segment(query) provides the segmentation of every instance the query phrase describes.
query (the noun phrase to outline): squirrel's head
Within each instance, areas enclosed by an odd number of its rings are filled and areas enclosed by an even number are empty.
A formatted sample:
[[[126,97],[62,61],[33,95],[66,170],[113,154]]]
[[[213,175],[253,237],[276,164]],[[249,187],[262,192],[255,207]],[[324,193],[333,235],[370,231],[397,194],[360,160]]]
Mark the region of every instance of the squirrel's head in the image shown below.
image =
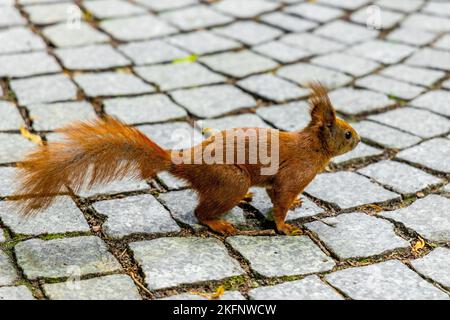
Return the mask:
[[[309,101],[310,105],[311,120],[309,127],[314,129],[318,134],[320,141],[329,154],[333,157],[343,154],[352,150],[357,146],[361,139],[357,132],[352,127],[352,126],[343,120],[336,117],[336,113],[328,96],[326,88],[322,84],[315,82],[309,85],[312,91]]]

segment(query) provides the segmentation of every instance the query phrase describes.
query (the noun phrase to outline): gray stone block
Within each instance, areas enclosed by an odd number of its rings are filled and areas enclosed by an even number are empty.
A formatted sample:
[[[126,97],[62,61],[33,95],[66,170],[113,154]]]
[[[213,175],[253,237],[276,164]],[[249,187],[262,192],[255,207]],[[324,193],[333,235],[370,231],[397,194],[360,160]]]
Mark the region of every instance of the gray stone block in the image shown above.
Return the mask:
[[[360,9],[356,11],[350,16],[350,20],[357,23],[361,24],[373,29],[388,29],[392,28],[406,16],[404,14],[388,10],[380,10],[380,15],[381,15],[380,19],[374,19],[374,15],[372,7],[368,6]]]
[[[389,186],[398,193],[407,194],[414,193],[431,186],[441,183],[442,180],[414,167],[395,161],[383,160],[358,170],[358,172],[373,179],[381,184]]]
[[[226,78],[211,71],[197,63],[177,63],[175,64],[168,64],[144,67],[139,67],[135,68],[136,73],[148,82],[154,83],[159,86],[162,91],[184,88],[195,87],[206,85],[221,83],[225,82]]]
[[[20,286],[14,287],[1,287],[0,290],[0,300],[33,300],[35,299],[29,289],[24,285]]]
[[[52,300],[141,300],[139,293],[131,278],[125,275],[111,275],[107,276],[101,277],[91,279],[49,284],[44,284],[43,289],[46,295]]]
[[[411,261],[411,264],[417,272],[421,273],[422,275],[435,281],[447,288],[450,288],[450,273],[448,267],[450,263],[450,249],[446,248],[435,248],[432,252],[425,256],[421,258]]]
[[[245,19],[254,17],[266,12],[275,10],[280,4],[265,0],[250,0],[246,1],[234,0],[224,0],[214,5],[214,8],[226,14],[239,18]]]
[[[271,106],[257,109],[256,113],[265,120],[281,130],[290,131],[300,130],[306,127],[311,120],[308,104],[302,101],[281,105]]]
[[[17,9],[12,6],[3,6],[1,11],[0,12],[0,26],[1,28],[21,25],[25,25],[26,23],[26,19],[22,17],[20,13]]]
[[[414,85],[399,81],[393,79],[378,75],[370,75],[359,79],[354,83],[358,86],[383,93],[393,97],[407,100],[412,99],[416,97],[424,91],[425,88]]]
[[[338,41],[347,44],[352,44],[363,41],[367,41],[369,39],[378,37],[379,31],[369,29],[365,27],[341,20],[337,20],[322,26],[315,30],[315,34]]]
[[[302,3],[294,5],[285,8],[284,11],[286,12],[298,15],[308,19],[317,21],[323,23],[336,19],[342,16],[345,13],[342,10],[325,6],[323,6],[313,3]]]
[[[10,163],[14,162],[21,161],[26,154],[34,149],[36,145],[22,136],[18,134],[12,134],[0,133],[0,163]]]
[[[313,59],[310,61],[314,64],[333,69],[349,74],[355,77],[362,76],[371,72],[378,68],[381,66],[377,63],[369,60],[340,53],[331,53],[331,54],[320,56]]]
[[[149,241],[135,242],[130,244],[130,247],[133,252],[135,258],[144,272],[148,288],[152,290],[172,287],[177,285],[195,283],[204,281],[219,280],[243,274],[244,272],[236,260],[230,257],[224,245],[216,239],[212,238],[198,238],[194,237],[178,238],[161,238]]]
[[[426,67],[448,71],[450,70],[450,52],[438,50],[434,49],[424,48],[415,53],[408,59],[407,59],[405,63],[408,64],[421,67]]]
[[[450,100],[450,92],[443,90],[439,90],[435,91],[431,91],[424,94],[418,97],[409,103],[412,106],[427,109],[433,112],[446,116],[450,116],[450,109],[448,103]]]
[[[66,21],[69,23],[74,16],[82,16],[82,11],[78,6],[73,3],[67,2],[69,3],[59,3],[49,4],[33,5],[24,7],[24,10],[28,15],[31,22],[38,25],[47,25]]]
[[[170,120],[178,119],[186,117],[187,113],[186,111],[171,101],[166,95],[160,94],[153,95],[147,95],[136,97],[129,97],[106,99],[103,102],[105,112],[118,118],[128,124],[163,122]]]
[[[335,264],[331,258],[326,255],[306,236],[290,236],[292,237],[280,236],[271,237],[265,236],[256,237],[244,236],[236,236],[234,237],[228,237],[226,241],[248,261],[252,270],[265,277],[277,277],[284,276],[301,275],[331,270]]]
[[[16,271],[9,257],[4,252],[0,250],[0,287],[3,286],[12,285],[18,280],[18,276]]]
[[[383,202],[401,198],[398,194],[389,191],[369,181],[370,180],[355,173],[349,172],[337,172],[335,173],[324,173],[317,176],[305,190],[307,193],[315,197],[334,204],[338,206],[342,209],[346,209],[366,204]]]
[[[14,208],[12,203],[5,201],[0,202],[0,216],[3,222],[10,230],[16,234],[32,235],[64,233],[71,232],[89,232],[90,229],[82,213],[69,196],[61,196],[56,199],[55,203],[38,214],[30,217],[24,217],[17,214],[17,210]]]
[[[231,129],[236,128],[245,128],[243,127],[252,128],[270,128],[270,126],[263,121],[256,115],[247,113],[234,116],[230,116],[216,119],[202,120],[196,122],[196,126],[200,129],[204,129],[209,128],[219,131]]]
[[[0,101],[0,131],[15,130],[19,130],[20,127],[24,125],[23,119],[18,109],[13,103],[5,101]]]
[[[107,217],[106,221],[103,225],[104,232],[108,237],[119,238],[134,234],[146,233],[147,234],[161,234],[173,232],[177,232],[181,230],[171,217],[169,213],[152,195],[145,195],[133,196],[129,197],[98,202],[93,204],[94,209],[99,213]]]
[[[24,77],[42,74],[60,72],[61,68],[54,57],[44,52],[32,52],[34,53],[29,53],[9,55],[4,55],[0,56],[0,77]]]
[[[360,258],[383,254],[390,251],[400,248],[406,248],[410,247],[409,242],[396,235],[394,231],[394,225],[385,220],[370,216],[360,212],[354,212],[352,213],[347,213],[306,224],[307,228],[317,234],[321,241],[342,260],[352,258]]]
[[[203,140],[201,133],[186,122],[173,122],[164,124],[146,125],[138,126],[139,131],[140,130],[151,139],[161,146],[166,149],[180,150],[183,149],[188,148],[199,143]]]
[[[446,18],[434,16],[426,14],[418,13],[410,14],[406,19],[402,21],[401,26],[409,28],[422,29],[428,31],[434,32],[436,33],[445,32],[450,29],[450,20]]]
[[[281,12],[273,12],[264,15],[260,17],[260,20],[266,23],[282,29],[287,31],[296,32],[303,32],[315,28],[318,24],[315,22],[297,17],[292,15]]]
[[[154,92],[155,88],[147,84],[136,76],[127,73],[111,72],[105,72],[101,73],[87,73],[76,75],[73,80],[80,86],[87,96],[91,97],[106,96],[115,96],[139,94]]]
[[[348,88],[341,88],[328,93],[334,107],[339,111],[345,114],[357,114],[374,111],[380,109],[396,104],[396,100],[389,99],[386,95],[368,90]]]
[[[356,56],[361,56],[386,64],[390,64],[397,63],[412,54],[416,49],[416,48],[407,45],[378,40],[371,40],[373,41],[368,41],[353,47],[348,50],[348,53],[352,54]]]
[[[83,6],[98,19],[102,19],[115,18],[127,16],[142,14],[146,13],[145,9],[132,3],[126,1],[116,0],[102,0],[98,1],[86,1]]]
[[[171,10],[187,6],[198,3],[198,0],[173,0],[169,1],[151,0],[137,0],[136,2],[146,7],[156,11],[162,11]]]
[[[303,50],[289,46],[280,41],[272,41],[267,43],[266,43],[253,47],[252,50],[260,54],[273,59],[279,62],[284,63],[291,63],[307,57],[311,55],[311,54]]]
[[[274,61],[256,54],[248,50],[222,53],[200,58],[200,61],[204,63],[212,69],[233,77],[240,78],[256,73],[267,71],[278,67],[278,64]]]
[[[244,44],[251,46],[263,43],[271,40],[278,37],[284,33],[278,29],[259,23],[252,21],[239,21],[225,27],[215,28],[213,31],[218,34],[241,42]]]
[[[237,42],[236,41],[219,36],[209,31],[203,30],[188,33],[178,34],[170,37],[166,39],[167,42],[174,45],[184,49],[194,54],[201,55],[213,53],[223,51],[231,50],[240,48],[242,45]]]
[[[136,65],[153,64],[167,62],[186,57],[190,54],[185,51],[175,47],[163,41],[159,40],[149,40],[151,41],[133,42],[129,43],[119,46],[118,48],[121,52],[132,60]]]
[[[206,118],[219,116],[239,109],[253,107],[256,105],[256,101],[249,95],[230,85],[217,85],[207,87],[181,90],[172,92],[171,95],[175,101],[187,109],[191,113],[199,117]]]
[[[10,54],[15,53],[32,51],[45,49],[45,42],[38,35],[34,33],[29,29],[24,27],[19,26],[17,27],[9,28],[0,30],[0,43],[2,43],[2,47],[0,49],[0,54]]]
[[[129,65],[130,61],[121,54],[110,45],[108,44],[103,44],[101,45],[93,45],[84,47],[55,49],[55,53],[62,62],[65,68],[72,70],[98,70],[109,69],[115,67],[121,67]]]
[[[400,64],[398,65],[394,65],[382,70],[380,74],[402,81],[408,82],[414,84],[425,86],[430,86],[445,76],[445,73],[442,71],[419,68]]]
[[[344,45],[338,42],[331,40],[309,33],[292,33],[280,38],[280,41],[294,47],[311,53],[312,54],[323,54],[343,49]]]
[[[344,300],[333,288],[322,282],[318,276],[312,275],[301,280],[285,282],[274,286],[259,287],[251,290],[249,292],[250,299],[255,300]]]
[[[398,42],[416,46],[420,46],[428,44],[436,38],[436,34],[432,32],[427,31],[413,28],[404,28],[400,27],[400,28],[395,29],[387,35],[386,39],[394,42]]]
[[[358,160],[383,154],[383,150],[375,148],[363,143],[359,143],[357,147],[353,150],[343,155],[338,156],[332,159],[332,162],[336,164],[340,164],[345,163],[351,161]]]
[[[122,269],[119,263],[112,254],[108,252],[106,244],[98,238],[93,236],[87,236],[83,237],[68,238],[45,241],[37,239],[28,240],[20,243],[15,246],[15,252],[17,259],[19,265],[28,279],[47,278],[56,278],[67,277],[76,275],[78,276],[119,271]]]
[[[81,21],[78,25],[74,26],[70,24],[64,23],[59,24],[46,27],[42,29],[42,34],[52,43],[57,47],[65,47],[82,46],[105,42],[111,39],[110,37],[87,24],[87,23]]]
[[[413,229],[427,239],[438,242],[446,242],[450,241],[450,218],[448,214],[450,207],[450,199],[440,196],[431,194],[424,198],[416,200],[412,205],[393,211],[387,211],[380,213],[383,217],[386,217],[402,223],[408,228]]]
[[[435,300],[449,300],[448,295],[424,280],[418,275],[400,262],[396,260],[389,261],[363,267],[345,269],[328,275],[325,278],[329,283],[340,290],[353,299],[364,300],[416,300],[420,299]]]

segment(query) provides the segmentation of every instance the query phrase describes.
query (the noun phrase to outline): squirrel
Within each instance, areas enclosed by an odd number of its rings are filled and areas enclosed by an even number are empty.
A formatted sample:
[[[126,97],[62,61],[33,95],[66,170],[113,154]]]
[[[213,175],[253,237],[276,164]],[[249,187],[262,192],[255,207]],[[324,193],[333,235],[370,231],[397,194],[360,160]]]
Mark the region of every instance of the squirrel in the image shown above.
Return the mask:
[[[66,136],[64,140],[45,144],[29,154],[18,165],[18,178],[21,194],[26,194],[16,202],[19,212],[26,216],[36,214],[51,205],[57,195],[63,193],[67,187],[75,193],[85,185],[89,187],[110,182],[129,175],[146,180],[153,178],[159,172],[166,171],[188,182],[197,193],[199,201],[194,212],[200,223],[223,235],[234,235],[237,231],[234,226],[220,217],[238,204],[252,186],[265,187],[273,205],[273,216],[277,231],[282,234],[293,235],[301,233],[300,229],[285,222],[286,214],[299,195],[318,173],[322,171],[331,159],[354,149],[361,140],[356,131],[345,121],[336,117],[336,112],[327,94],[326,88],[317,81],[309,85],[312,91],[309,100],[311,120],[303,130],[288,132],[265,128],[249,128],[225,130],[215,134],[193,147],[180,150],[166,150],[159,146],[136,128],[127,125],[112,117],[108,116],[88,122],[76,122],[56,131]],[[263,172],[268,163],[249,155],[255,141],[258,148],[271,149],[269,156],[278,157],[277,168],[271,172]],[[233,160],[212,162],[200,157],[200,162],[196,157],[207,153],[217,160]],[[245,137],[239,141],[232,136],[238,131]],[[239,162],[239,153],[243,153],[245,160]],[[228,153],[224,152],[229,147],[234,147]]]

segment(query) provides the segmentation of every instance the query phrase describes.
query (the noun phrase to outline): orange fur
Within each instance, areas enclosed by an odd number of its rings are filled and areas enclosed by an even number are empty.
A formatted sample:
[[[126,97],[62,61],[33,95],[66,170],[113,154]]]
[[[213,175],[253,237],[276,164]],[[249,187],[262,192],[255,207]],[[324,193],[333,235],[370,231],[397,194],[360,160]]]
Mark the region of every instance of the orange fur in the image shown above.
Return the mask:
[[[262,174],[261,169],[267,166],[260,161],[253,163],[246,158],[245,163],[217,163],[209,164],[204,161],[197,163],[173,163],[170,151],[163,150],[136,129],[129,127],[114,119],[108,118],[91,123],[79,123],[59,130],[68,137],[65,142],[51,143],[28,155],[20,167],[19,177],[22,183],[21,193],[37,195],[38,197],[21,200],[22,212],[26,214],[34,213],[48,206],[52,201],[55,194],[63,191],[66,185],[75,190],[79,189],[87,182],[89,186],[100,183],[106,183],[130,173],[145,180],[153,177],[157,172],[166,170],[178,177],[188,181],[199,196],[199,203],[195,212],[200,222],[218,232],[225,234],[235,233],[233,226],[220,220],[220,216],[238,204],[251,186],[264,186],[274,205],[274,218],[278,231],[287,234],[296,234],[300,230],[285,223],[286,214],[298,196],[312,180],[327,164],[331,158],[351,150],[361,141],[358,135],[348,123],[337,118],[325,88],[318,83],[313,83],[310,101],[312,120],[304,130],[293,132],[281,132],[273,129],[253,128],[258,137],[278,135],[279,155],[279,166],[277,171],[272,174]],[[250,132],[249,128],[221,131],[194,147],[180,151],[180,155],[192,160],[212,146],[212,154],[226,160],[226,147],[230,145],[249,153],[251,136],[239,141],[226,138],[228,133],[240,130],[245,133]],[[272,146],[271,139],[258,141],[259,146]],[[236,159],[238,153],[233,153],[231,158]],[[93,173],[87,177],[91,165]]]

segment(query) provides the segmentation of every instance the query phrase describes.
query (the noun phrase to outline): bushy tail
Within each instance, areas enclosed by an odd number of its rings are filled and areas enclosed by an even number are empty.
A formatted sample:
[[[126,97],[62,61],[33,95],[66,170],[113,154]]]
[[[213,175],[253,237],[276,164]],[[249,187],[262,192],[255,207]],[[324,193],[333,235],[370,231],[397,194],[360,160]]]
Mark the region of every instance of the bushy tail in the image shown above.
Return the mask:
[[[57,131],[64,135],[65,139],[60,142],[52,142],[29,154],[19,165],[18,180],[20,188],[16,192],[21,195],[28,195],[16,201],[20,213],[27,215],[37,213],[50,205],[58,193],[67,192],[66,185],[76,192],[83,187],[88,187],[109,182],[129,175],[143,179],[148,179],[154,176],[159,171],[167,170],[170,166],[170,153],[159,146],[148,138],[136,128],[130,127],[111,117],[89,122],[81,122],[70,125]]]

